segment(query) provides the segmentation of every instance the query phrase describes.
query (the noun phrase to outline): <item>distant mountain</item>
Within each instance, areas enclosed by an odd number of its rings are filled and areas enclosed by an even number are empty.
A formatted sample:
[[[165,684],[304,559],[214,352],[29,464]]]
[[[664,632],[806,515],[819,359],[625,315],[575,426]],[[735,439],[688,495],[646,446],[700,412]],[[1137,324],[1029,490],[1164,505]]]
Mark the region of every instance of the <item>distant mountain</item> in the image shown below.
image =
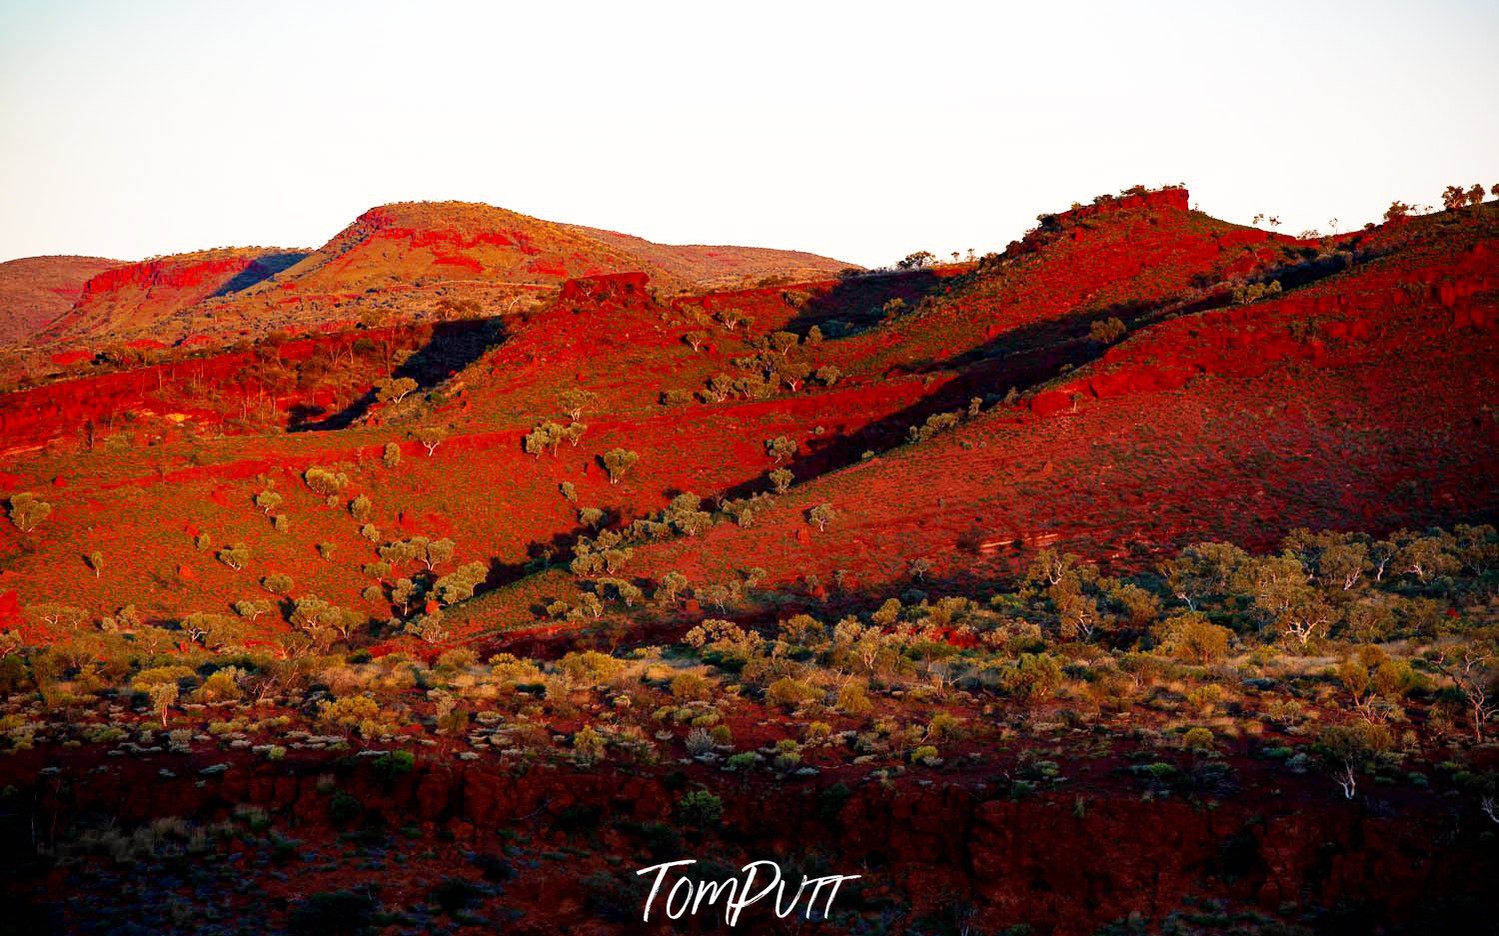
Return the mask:
[[[39,337],[60,346],[95,346],[117,341],[216,343],[254,337],[275,329],[302,331],[326,330],[368,316],[398,321],[434,316],[443,300],[468,302],[497,313],[534,306],[571,278],[626,272],[645,272],[654,292],[669,293],[829,277],[850,264],[806,253],[758,248],[661,245],[623,234],[540,220],[484,204],[460,202],[407,202],[371,208],[316,251],[293,251],[259,248],[224,249],[164,257],[111,269],[87,282],[78,299]]]

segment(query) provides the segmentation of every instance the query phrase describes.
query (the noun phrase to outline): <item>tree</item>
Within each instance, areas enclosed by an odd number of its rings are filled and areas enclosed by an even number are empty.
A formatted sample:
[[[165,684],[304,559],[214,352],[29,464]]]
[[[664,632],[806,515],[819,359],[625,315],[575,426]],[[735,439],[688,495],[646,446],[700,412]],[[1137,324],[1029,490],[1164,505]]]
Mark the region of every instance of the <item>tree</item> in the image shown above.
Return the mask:
[[[570,388],[559,395],[559,402],[563,412],[573,421],[579,420],[584,410],[597,399],[596,393],[579,388]]]
[[[911,253],[897,263],[897,268],[903,270],[921,270],[935,262],[937,257],[931,252],[922,250]]]
[[[387,378],[376,382],[377,391],[376,400],[382,403],[399,403],[410,393],[418,389],[419,385],[414,379],[404,377],[400,378]]]
[[[999,686],[1006,695],[1027,706],[1035,706],[1051,698],[1062,683],[1063,673],[1058,660],[1050,654],[1044,653],[1021,653],[1013,665],[1007,666],[999,671]]]
[[[797,448],[796,442],[787,436],[779,436],[772,439],[765,440],[764,445],[766,452],[777,463],[795,455]]]
[[[668,604],[675,603],[682,592],[688,585],[688,579],[682,573],[675,571],[669,571],[662,576],[658,583],[656,594],[657,599],[663,603]]]
[[[349,480],[346,474],[319,466],[311,466],[304,473],[304,480],[308,487],[314,492],[325,497],[337,495],[347,486]]]
[[[421,560],[428,571],[432,571],[435,566],[450,561],[455,551],[456,545],[450,538],[443,538],[433,541],[418,537],[413,540],[417,545],[417,558]]]
[[[731,332],[748,325],[750,321],[749,317],[735,310],[722,310],[717,314],[717,319],[724,328]]]
[[[599,508],[589,507],[579,508],[577,516],[580,524],[596,529],[600,526],[605,518],[605,512]]]
[[[811,365],[801,361],[793,361],[782,364],[777,373],[780,378],[791,392],[796,392],[812,372]]]
[[[1166,619],[1159,627],[1157,633],[1158,644],[1164,652],[1176,658],[1204,665],[1219,661],[1226,655],[1232,632],[1227,628],[1212,624],[1199,612],[1189,612]]]
[[[1346,799],[1352,800],[1356,793],[1358,772],[1367,768],[1377,755],[1389,749],[1392,743],[1389,731],[1384,726],[1365,723],[1356,723],[1349,725],[1336,725],[1325,728],[1318,737],[1315,748],[1331,770]]]
[[[1415,686],[1415,675],[1408,664],[1391,659],[1383,650],[1376,646],[1366,644],[1340,662],[1335,670],[1336,677],[1348,692],[1356,710],[1368,721],[1374,721],[1378,704],[1382,701],[1395,701],[1407,694]]]
[[[87,563],[98,579],[104,566],[104,557],[101,551],[94,551],[88,556]]]
[[[683,335],[684,342],[690,346],[693,351],[699,351],[707,344],[709,337],[706,332],[694,330],[688,332]]]
[[[412,621],[406,622],[405,632],[429,643],[440,643],[448,639],[448,629],[442,622],[442,610],[431,610]]]
[[[31,532],[52,513],[53,507],[30,492],[23,492],[12,496],[9,500],[9,516],[15,526],[23,533]]]
[[[371,499],[365,494],[360,494],[350,502],[349,509],[351,516],[357,521],[362,523],[367,521],[372,514],[373,506]]]
[[[416,440],[426,449],[428,457],[432,456],[436,449],[447,437],[447,432],[443,428],[434,426],[418,428],[415,433]]]
[[[1448,210],[1455,210],[1464,206],[1468,200],[1468,192],[1461,186],[1448,186],[1442,194],[1443,205]]]
[[[382,461],[385,467],[393,469],[399,465],[401,461],[401,450],[397,443],[392,441],[386,443],[383,450]]]
[[[1484,636],[1479,638],[1441,649],[1432,654],[1431,661],[1454,685],[1470,705],[1476,742],[1482,744],[1485,739],[1484,725],[1499,709],[1499,703],[1495,697],[1499,679],[1496,667],[1499,662],[1499,637]]]
[[[274,609],[274,605],[269,600],[240,600],[233,603],[233,608],[239,616],[249,618],[252,622],[263,614],[270,614]]]
[[[266,590],[274,594],[287,594],[293,586],[294,582],[292,577],[284,573],[273,573],[262,577],[261,584]]]
[[[638,454],[632,451],[616,448],[605,453],[601,458],[602,465],[609,474],[611,484],[617,484],[632,470],[639,460]]]
[[[831,504],[824,503],[813,508],[808,513],[808,520],[821,531],[825,531],[827,525],[836,519],[836,512]]]
[[[257,493],[254,499],[255,505],[261,509],[263,514],[269,516],[271,512],[281,505],[285,499],[280,494],[272,490],[268,489]]]
[[[555,456],[564,434],[564,427],[557,423],[549,421],[544,421],[537,424],[535,428],[523,438],[523,451],[539,459],[549,448]]]
[[[772,470],[768,475],[776,494],[784,494],[789,488],[793,480],[793,473],[788,469],[783,467]]]
[[[795,333],[787,331],[775,331],[769,337],[769,346],[784,357],[788,355],[790,351],[798,346],[800,339]]]
[[[1313,639],[1321,632],[1325,632],[1336,618],[1336,610],[1319,596],[1313,595],[1296,601],[1281,614],[1280,622],[1285,637],[1295,637],[1299,642],[1299,646],[1304,650]]]
[[[449,605],[471,598],[477,588],[488,576],[488,566],[479,560],[465,564],[454,571],[436,580],[433,588],[440,602]]]
[[[250,552],[247,546],[243,543],[235,543],[235,544],[221,548],[216,556],[219,560],[234,571],[240,571],[249,560]]]
[[[168,708],[179,699],[180,691],[179,680],[192,676],[192,670],[183,666],[160,666],[141,670],[132,681],[132,687],[135,691],[145,693],[150,696],[154,708],[160,711],[162,725],[166,727]]]

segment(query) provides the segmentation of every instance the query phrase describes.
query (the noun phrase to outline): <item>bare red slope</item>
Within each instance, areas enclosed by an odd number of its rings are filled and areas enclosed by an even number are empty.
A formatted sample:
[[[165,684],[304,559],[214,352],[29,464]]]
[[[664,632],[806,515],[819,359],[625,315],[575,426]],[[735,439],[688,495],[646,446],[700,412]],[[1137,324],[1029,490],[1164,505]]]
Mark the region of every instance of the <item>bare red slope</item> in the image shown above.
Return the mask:
[[[65,312],[78,300],[90,278],[119,265],[119,261],[92,257],[48,256],[21,259],[0,263],[0,346],[26,341],[38,330]]]

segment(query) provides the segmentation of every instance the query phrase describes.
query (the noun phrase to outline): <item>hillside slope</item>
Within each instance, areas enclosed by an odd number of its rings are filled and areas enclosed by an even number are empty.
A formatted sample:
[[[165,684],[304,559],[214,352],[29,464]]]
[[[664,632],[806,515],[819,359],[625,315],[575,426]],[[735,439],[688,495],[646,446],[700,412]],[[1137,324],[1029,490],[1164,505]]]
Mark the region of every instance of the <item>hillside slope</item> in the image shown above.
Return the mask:
[[[194,611],[222,612],[282,574],[294,579],[291,595],[313,594],[366,615],[386,640],[411,643],[382,623],[414,612],[392,592],[403,571],[378,566],[379,548],[409,536],[452,537],[456,563],[480,561],[488,571],[478,595],[446,609],[454,633],[465,638],[545,623],[547,605],[604,585],[563,571],[581,540],[607,530],[626,538],[628,579],[647,589],[675,570],[706,597],[757,567],[762,585],[805,600],[847,600],[918,582],[1001,581],[1046,545],[1137,568],[1185,541],[1220,537],[1263,548],[1295,526],[1425,526],[1494,514],[1495,297],[1499,220],[1493,206],[1407,222],[1316,245],[1280,239],[1189,213],[1176,193],[1051,221],[1009,251],[969,269],[894,273],[667,298],[643,272],[568,278],[532,310],[474,320],[310,336],[67,382],[0,398],[0,424],[14,440],[0,483],[6,493],[35,492],[55,508],[36,530],[0,527],[0,572],[24,609],[63,595],[95,615],[130,604],[164,622]],[[430,270],[449,249],[486,259],[485,270],[583,244],[569,230],[546,242],[489,243],[478,227],[439,244],[384,218],[244,293],[276,297],[284,279],[369,282],[371,301],[396,301],[400,285],[374,285],[395,255]],[[660,513],[687,492],[706,499],[684,534]],[[346,476],[331,502],[304,474],[316,465]],[[236,569],[215,557],[219,547],[243,542],[251,557]],[[79,578],[80,558],[106,554],[112,573]],[[375,389],[387,373],[411,382],[399,395]],[[257,623],[268,635],[288,632],[279,614]],[[823,503],[836,512],[825,530],[809,521]],[[622,472],[607,467],[614,451],[637,456]],[[1244,287],[1285,283],[1256,302]],[[1093,330],[1116,317],[1125,337]],[[779,469],[789,490],[770,495]]]
[[[157,331],[163,319],[208,298],[233,292],[274,273],[303,254],[269,248],[227,248],[174,255],[115,267],[95,275],[84,284],[81,295],[69,309],[36,335],[37,343],[91,342],[101,344],[119,340],[144,339],[158,345],[164,344]]]
[[[222,250],[180,255],[125,266],[90,281],[78,302],[42,334],[42,340],[89,351],[114,341],[215,345],[280,330],[303,332],[348,327],[358,320],[391,323],[508,313],[538,307],[569,278],[624,272],[644,272],[655,290],[670,293],[759,280],[827,276],[849,264],[800,252],[736,247],[670,247],[618,234],[540,220],[484,204],[459,202],[407,202],[371,208],[318,249],[309,252],[251,249]]]
[[[119,265],[120,262],[103,258],[74,256],[45,256],[19,259],[0,263],[0,346],[27,341],[36,331],[66,312],[83,293],[85,284],[94,276]]]

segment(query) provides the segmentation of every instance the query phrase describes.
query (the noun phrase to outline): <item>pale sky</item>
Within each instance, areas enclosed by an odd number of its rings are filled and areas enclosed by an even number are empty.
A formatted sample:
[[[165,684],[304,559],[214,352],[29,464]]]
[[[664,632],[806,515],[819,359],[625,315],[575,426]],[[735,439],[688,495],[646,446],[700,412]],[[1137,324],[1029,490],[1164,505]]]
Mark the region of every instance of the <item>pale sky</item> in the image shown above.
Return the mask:
[[[368,207],[397,200],[478,200],[544,218],[610,228],[669,243],[722,243],[804,249],[867,265],[887,264],[914,250],[998,250],[1034,223],[1035,216],[1135,184],[1188,183],[1197,207],[1234,222],[1278,212],[1288,232],[1376,220],[1393,199],[1436,205],[1446,184],[1499,183],[1499,2],[1299,2],[751,3],[137,2],[0,0],[0,260],[55,252],[128,258],[226,245],[317,247]]]

